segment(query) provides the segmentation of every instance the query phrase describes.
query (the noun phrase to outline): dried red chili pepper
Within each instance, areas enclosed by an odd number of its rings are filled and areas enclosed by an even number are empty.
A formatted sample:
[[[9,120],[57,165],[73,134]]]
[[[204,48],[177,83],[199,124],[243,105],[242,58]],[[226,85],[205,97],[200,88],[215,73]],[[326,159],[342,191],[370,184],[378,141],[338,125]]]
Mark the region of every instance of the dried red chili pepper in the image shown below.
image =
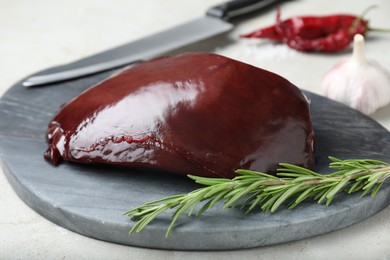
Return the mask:
[[[368,21],[361,18],[363,16],[358,16],[346,14],[342,14],[325,16],[303,16],[290,18],[283,21],[280,18],[280,10],[277,9],[276,24],[241,36],[245,38],[262,38],[285,43],[290,47],[297,50],[310,52],[310,51],[333,52],[339,51],[349,46],[352,41],[355,34],[360,34],[364,35],[369,30],[368,25]],[[365,12],[369,10],[368,8]]]

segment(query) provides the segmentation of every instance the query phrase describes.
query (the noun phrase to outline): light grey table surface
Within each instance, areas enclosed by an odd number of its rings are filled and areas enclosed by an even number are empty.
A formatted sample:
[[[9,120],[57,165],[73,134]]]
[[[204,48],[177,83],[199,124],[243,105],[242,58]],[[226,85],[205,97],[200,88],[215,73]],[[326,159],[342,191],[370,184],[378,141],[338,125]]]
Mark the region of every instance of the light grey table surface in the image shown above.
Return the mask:
[[[138,38],[202,15],[206,8],[220,1],[202,1],[157,0],[145,1],[69,1],[57,2],[44,0],[32,1],[0,1],[0,94],[5,92],[12,84],[29,74],[62,63],[70,62],[92,53]],[[218,259],[225,259],[243,257],[250,259],[288,258],[313,259],[333,257],[339,259],[353,258],[372,259],[390,259],[390,207],[364,221],[345,229],[313,238],[277,245],[245,250],[210,252],[189,252],[146,249],[112,244],[85,237],[62,228],[50,222],[36,213],[23,203],[13,191],[4,175],[0,172],[0,210],[0,259],[108,259],[133,259],[166,258],[173,259],[211,257]],[[230,41],[217,41],[211,50],[275,72],[285,77],[301,88],[320,94],[319,86],[322,76],[335,62],[348,55],[348,52],[336,55],[306,54],[296,52],[281,45],[266,44],[250,41],[238,41],[237,36],[241,33],[270,24],[274,21],[274,13],[270,12],[260,17],[254,17],[241,23],[227,37]],[[372,26],[390,28],[390,19],[387,13],[390,7],[390,1],[368,1],[358,0],[328,1],[322,0],[312,1],[296,0],[282,5],[282,17],[304,14],[323,14],[349,12],[359,14],[372,3],[380,6],[368,15]],[[390,35],[373,33],[366,44],[367,56],[374,58],[386,68],[390,70]],[[385,127],[390,130],[390,108],[388,105],[371,116]],[[211,48],[207,43],[199,48]]]

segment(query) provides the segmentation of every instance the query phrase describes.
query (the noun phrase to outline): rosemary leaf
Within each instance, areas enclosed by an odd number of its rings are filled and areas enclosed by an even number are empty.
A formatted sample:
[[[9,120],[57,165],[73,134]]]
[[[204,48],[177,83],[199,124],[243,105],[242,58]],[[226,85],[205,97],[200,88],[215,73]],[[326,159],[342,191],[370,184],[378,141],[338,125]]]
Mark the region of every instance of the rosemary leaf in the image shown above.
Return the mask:
[[[378,185],[377,183],[371,194],[372,197],[376,196],[377,193],[383,184],[383,182],[379,182]]]
[[[258,194],[252,202],[251,200],[251,204],[247,211],[246,210],[245,214],[249,214],[255,207],[259,205],[269,197],[269,195],[262,194]]]
[[[312,186],[310,187],[305,189],[289,206],[289,209],[293,209],[294,208],[302,202],[309,197],[313,196],[313,192],[316,187],[317,186]]]
[[[347,179],[341,179],[336,185],[330,189],[326,196],[326,197],[328,200],[331,199],[347,185],[349,180]]]
[[[300,184],[296,186],[293,186],[285,191],[275,202],[272,206],[270,210],[271,212],[275,212],[277,208],[289,198],[296,193],[301,190],[302,190],[303,184]]]
[[[362,189],[364,187],[365,183],[361,180],[356,180],[356,182],[352,184],[348,191],[348,193],[352,193]]]
[[[279,198],[280,197],[283,195],[283,190],[280,191],[274,194],[266,201],[264,203],[261,207],[262,210],[267,212],[270,211],[271,211],[272,206]]]
[[[284,168],[279,169],[278,171],[283,173],[286,172],[293,172],[297,173],[301,175],[305,174],[306,175],[322,176],[322,175],[308,169],[298,166],[290,164],[284,163],[280,163],[280,166]]]

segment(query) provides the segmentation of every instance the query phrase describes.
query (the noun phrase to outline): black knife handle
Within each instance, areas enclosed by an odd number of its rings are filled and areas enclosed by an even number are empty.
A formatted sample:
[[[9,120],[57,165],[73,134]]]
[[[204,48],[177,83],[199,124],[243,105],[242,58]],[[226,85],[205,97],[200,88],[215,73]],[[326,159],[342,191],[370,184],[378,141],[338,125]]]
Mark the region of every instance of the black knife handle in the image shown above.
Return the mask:
[[[207,11],[207,15],[213,16],[225,20],[246,14],[252,12],[256,11],[269,6],[273,4],[282,1],[278,0],[234,0],[212,7]]]

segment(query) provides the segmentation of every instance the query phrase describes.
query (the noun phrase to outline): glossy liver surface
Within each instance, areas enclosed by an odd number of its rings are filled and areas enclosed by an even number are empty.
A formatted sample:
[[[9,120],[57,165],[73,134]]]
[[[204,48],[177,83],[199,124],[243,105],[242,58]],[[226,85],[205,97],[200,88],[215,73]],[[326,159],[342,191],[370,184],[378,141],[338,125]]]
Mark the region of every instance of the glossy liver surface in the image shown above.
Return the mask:
[[[314,135],[310,118],[309,104],[300,90],[285,79],[275,74],[216,54],[200,53],[189,53],[177,56],[163,57],[140,63],[125,69],[115,75],[88,89],[64,105],[50,122],[47,136],[49,147],[45,154],[45,158],[55,164],[63,160],[85,163],[102,163],[163,170],[181,174],[190,174],[213,177],[235,177],[234,170],[239,168],[270,172],[276,170],[278,162],[286,162],[312,168],[314,164],[314,154],[313,149]]]

